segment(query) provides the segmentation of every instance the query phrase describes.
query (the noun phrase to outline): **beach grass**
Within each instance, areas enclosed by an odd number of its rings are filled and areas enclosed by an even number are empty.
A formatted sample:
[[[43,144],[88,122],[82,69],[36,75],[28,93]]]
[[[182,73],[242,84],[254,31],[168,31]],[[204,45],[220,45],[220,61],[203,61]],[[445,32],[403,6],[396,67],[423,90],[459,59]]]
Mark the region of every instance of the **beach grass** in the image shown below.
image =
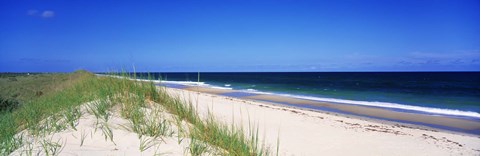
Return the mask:
[[[4,78],[1,83],[2,97],[7,97],[21,102],[17,108],[6,111],[2,110],[0,113],[0,146],[1,144],[0,154],[10,153],[21,145],[22,140],[15,135],[22,130],[27,128],[31,130],[35,133],[41,133],[42,130],[38,123],[52,115],[51,119],[59,119],[55,116],[52,116],[68,108],[77,106],[86,101],[94,99],[87,96],[76,96],[89,91],[79,87],[86,86],[83,81],[94,78],[94,75],[84,71],[78,71],[70,74],[44,74],[34,75],[33,77],[23,75],[17,78],[11,83],[6,83]],[[56,124],[57,122],[49,120],[42,123],[46,124]],[[56,128],[49,128],[49,130],[54,129],[59,127],[59,125],[51,125],[47,126]]]
[[[114,108],[119,109],[121,116],[130,121],[130,129],[137,134],[142,141],[139,150],[145,150],[151,147],[154,141],[148,138],[158,139],[164,136],[173,136],[173,131],[170,122],[161,117],[158,111],[160,107],[175,116],[177,123],[184,121],[192,125],[185,131],[180,125],[178,135],[180,144],[180,136],[191,137],[189,153],[193,155],[203,154],[210,146],[223,155],[271,155],[270,148],[259,142],[258,135],[258,127],[251,128],[249,132],[245,132],[233,124],[229,125],[219,122],[211,114],[205,119],[201,119],[193,104],[189,101],[169,95],[164,88],[159,88],[151,82],[131,81],[137,75],[124,72],[112,73],[107,76],[96,76],[85,71],[81,71],[68,74],[60,74],[64,79],[60,82],[53,78],[54,83],[62,83],[60,87],[47,87],[44,95],[21,98],[22,104],[17,108],[0,112],[0,155],[7,155],[24,144],[22,139],[16,134],[26,129],[35,136],[42,136],[69,128],[76,130],[77,122],[81,115],[80,106],[85,105],[88,112],[97,118],[97,125],[101,130],[106,140],[114,141],[114,137],[108,122]],[[43,140],[42,144],[45,154],[57,154],[62,149],[60,141]],[[81,146],[82,146],[86,136],[82,133]],[[147,107],[154,108],[149,112],[145,112]],[[41,83],[50,84],[42,81]]]

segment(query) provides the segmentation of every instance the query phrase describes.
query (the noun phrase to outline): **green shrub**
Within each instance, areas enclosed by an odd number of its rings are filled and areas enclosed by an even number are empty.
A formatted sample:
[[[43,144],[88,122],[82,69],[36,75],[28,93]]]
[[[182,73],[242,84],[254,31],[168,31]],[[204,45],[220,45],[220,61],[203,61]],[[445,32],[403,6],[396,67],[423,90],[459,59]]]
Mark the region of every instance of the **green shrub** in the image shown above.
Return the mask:
[[[0,112],[2,112],[6,111],[10,112],[19,107],[20,104],[19,103],[17,100],[9,98],[4,98],[0,97]]]

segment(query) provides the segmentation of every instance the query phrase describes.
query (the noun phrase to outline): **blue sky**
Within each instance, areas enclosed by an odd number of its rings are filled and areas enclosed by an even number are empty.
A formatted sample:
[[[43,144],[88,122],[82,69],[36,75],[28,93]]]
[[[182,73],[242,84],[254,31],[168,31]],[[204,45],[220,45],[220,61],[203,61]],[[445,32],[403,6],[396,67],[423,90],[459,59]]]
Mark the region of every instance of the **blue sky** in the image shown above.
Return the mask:
[[[309,71],[480,71],[480,1],[476,0],[340,0],[336,1],[302,0],[276,0],[268,1],[254,0],[192,1],[187,0],[155,1],[133,1],[41,0],[33,1],[1,0],[0,5],[0,72],[66,72],[82,69],[93,71],[104,71],[112,69],[129,68],[133,65],[140,71]]]

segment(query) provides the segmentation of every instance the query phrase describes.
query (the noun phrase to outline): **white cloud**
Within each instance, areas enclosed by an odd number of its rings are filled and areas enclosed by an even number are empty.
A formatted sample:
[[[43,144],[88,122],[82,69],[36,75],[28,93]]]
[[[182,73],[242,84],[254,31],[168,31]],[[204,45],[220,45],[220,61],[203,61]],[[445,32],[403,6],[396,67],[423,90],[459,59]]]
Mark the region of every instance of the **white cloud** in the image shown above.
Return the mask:
[[[47,10],[43,11],[43,13],[41,15],[41,17],[45,18],[49,18],[54,17],[55,13],[53,11],[49,10]]]
[[[32,16],[44,18],[51,18],[55,16],[55,12],[51,10],[47,10],[41,11],[33,9],[27,11],[27,15]]]

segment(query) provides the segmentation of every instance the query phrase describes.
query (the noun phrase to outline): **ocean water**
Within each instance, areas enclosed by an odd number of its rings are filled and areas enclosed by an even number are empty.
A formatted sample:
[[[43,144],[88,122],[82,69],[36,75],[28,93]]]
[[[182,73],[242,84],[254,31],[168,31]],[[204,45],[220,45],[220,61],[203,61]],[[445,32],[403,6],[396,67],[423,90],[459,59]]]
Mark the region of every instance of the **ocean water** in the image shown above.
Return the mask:
[[[472,117],[480,119],[480,72],[241,72],[213,73],[179,73],[149,73],[154,79],[186,85],[201,85],[209,87],[239,90],[245,92],[265,94],[276,94],[314,100],[350,104],[356,104],[370,106],[400,109],[408,111],[421,111],[429,113],[433,113],[464,116]],[[137,73],[137,77],[146,77],[147,73]]]

